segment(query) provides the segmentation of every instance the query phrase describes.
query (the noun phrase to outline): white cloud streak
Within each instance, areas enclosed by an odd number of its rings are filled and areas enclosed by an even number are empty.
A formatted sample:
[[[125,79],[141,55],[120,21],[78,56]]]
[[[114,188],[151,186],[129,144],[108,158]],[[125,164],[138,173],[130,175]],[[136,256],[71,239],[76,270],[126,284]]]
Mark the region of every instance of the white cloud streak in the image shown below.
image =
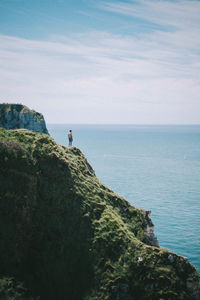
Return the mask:
[[[155,31],[138,38],[133,36],[117,35],[106,32],[93,32],[77,35],[72,38],[56,37],[50,41],[36,41],[1,35],[0,40],[0,92],[1,102],[22,102],[30,107],[43,112],[48,122],[91,123],[200,123],[200,104],[199,100],[200,90],[200,53],[200,43],[198,38],[200,31],[197,15],[200,5],[197,1],[168,2],[164,1],[141,1],[141,4],[113,3],[104,2],[102,8],[112,12],[126,14],[132,17],[137,16],[162,25],[173,25],[175,29],[168,31]]]
[[[180,0],[174,1],[160,0],[135,0],[128,2],[110,2],[104,1],[98,6],[102,9],[117,13],[139,18],[158,24],[166,26],[172,26],[187,29],[193,29],[199,26],[199,20],[200,4],[198,0],[192,0],[188,1]]]

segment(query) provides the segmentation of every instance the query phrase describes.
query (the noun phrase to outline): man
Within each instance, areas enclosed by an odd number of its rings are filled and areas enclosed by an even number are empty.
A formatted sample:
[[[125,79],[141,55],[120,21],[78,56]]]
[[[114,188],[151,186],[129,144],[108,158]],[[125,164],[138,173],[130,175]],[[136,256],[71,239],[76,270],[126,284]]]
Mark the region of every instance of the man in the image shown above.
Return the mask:
[[[73,139],[72,134],[72,130],[69,130],[68,136],[69,142],[69,148],[70,146],[71,148]]]

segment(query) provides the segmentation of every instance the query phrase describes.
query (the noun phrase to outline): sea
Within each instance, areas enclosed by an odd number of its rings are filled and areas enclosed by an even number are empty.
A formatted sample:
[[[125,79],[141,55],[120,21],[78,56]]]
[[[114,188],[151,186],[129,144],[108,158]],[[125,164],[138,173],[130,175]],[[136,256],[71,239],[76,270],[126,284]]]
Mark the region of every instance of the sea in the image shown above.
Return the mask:
[[[155,226],[155,234],[158,238],[160,247],[165,248],[182,256],[187,257],[200,273],[200,125],[92,125],[70,124],[48,124],[47,126],[50,134],[57,142],[68,147],[68,142],[67,133],[70,128],[73,134],[73,145],[81,150],[95,171],[95,173],[101,182],[129,201],[135,207],[151,210],[151,218]]]

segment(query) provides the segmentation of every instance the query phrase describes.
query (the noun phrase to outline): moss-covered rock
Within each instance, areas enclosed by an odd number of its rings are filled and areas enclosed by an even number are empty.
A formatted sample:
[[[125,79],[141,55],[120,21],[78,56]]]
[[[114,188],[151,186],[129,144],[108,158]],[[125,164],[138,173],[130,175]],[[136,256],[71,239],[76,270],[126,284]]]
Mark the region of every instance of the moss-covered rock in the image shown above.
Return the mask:
[[[159,248],[156,240],[152,233],[153,225],[149,217],[149,212],[133,207],[124,199],[99,182],[93,170],[78,148],[67,148],[57,144],[48,135],[27,131],[8,130],[0,129],[0,278],[14,278],[18,281],[24,283],[26,297],[38,297],[42,300],[82,299],[87,300],[125,299],[130,300],[155,299],[199,299],[199,276],[188,260],[173,253]]]
[[[1,278],[0,279],[0,299],[3,300],[39,300],[39,296],[38,298],[29,297],[28,294],[27,290],[24,287],[22,283],[18,282],[13,278],[5,277]]]

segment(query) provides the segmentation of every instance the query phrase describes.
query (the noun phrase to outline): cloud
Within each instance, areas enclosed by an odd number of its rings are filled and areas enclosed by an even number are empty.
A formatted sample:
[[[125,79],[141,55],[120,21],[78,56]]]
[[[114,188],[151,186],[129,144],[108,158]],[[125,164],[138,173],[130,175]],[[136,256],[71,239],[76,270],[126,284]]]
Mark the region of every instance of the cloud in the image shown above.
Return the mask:
[[[172,29],[172,25],[175,28],[185,28],[183,29],[191,28],[195,28],[199,26],[199,22],[200,2],[197,0],[184,1],[184,0],[171,1],[155,0],[147,1],[149,0],[133,0],[135,1],[123,2],[112,2],[104,1],[99,3],[98,6],[100,8],[112,12],[146,20],[159,25],[168,26]]]
[[[154,22],[167,25],[171,22],[175,28],[174,30],[156,30],[150,33],[142,33],[142,37],[125,34],[114,34],[110,32],[102,32],[96,31],[68,36],[55,36],[47,41],[30,40],[2,35],[0,37],[0,92],[1,102],[21,102],[44,113],[48,122],[99,123],[200,123],[199,111],[200,105],[199,101],[200,87],[199,69],[200,63],[199,50],[200,46],[197,37],[199,30],[197,24],[196,11],[198,6],[196,1],[192,1],[196,9],[189,9],[189,1],[175,2],[159,1],[141,1],[142,4],[112,3],[104,2],[103,8],[110,11],[131,14],[131,17],[140,16]],[[187,10],[190,23],[189,28],[181,21]],[[166,13],[166,17],[162,16]]]

